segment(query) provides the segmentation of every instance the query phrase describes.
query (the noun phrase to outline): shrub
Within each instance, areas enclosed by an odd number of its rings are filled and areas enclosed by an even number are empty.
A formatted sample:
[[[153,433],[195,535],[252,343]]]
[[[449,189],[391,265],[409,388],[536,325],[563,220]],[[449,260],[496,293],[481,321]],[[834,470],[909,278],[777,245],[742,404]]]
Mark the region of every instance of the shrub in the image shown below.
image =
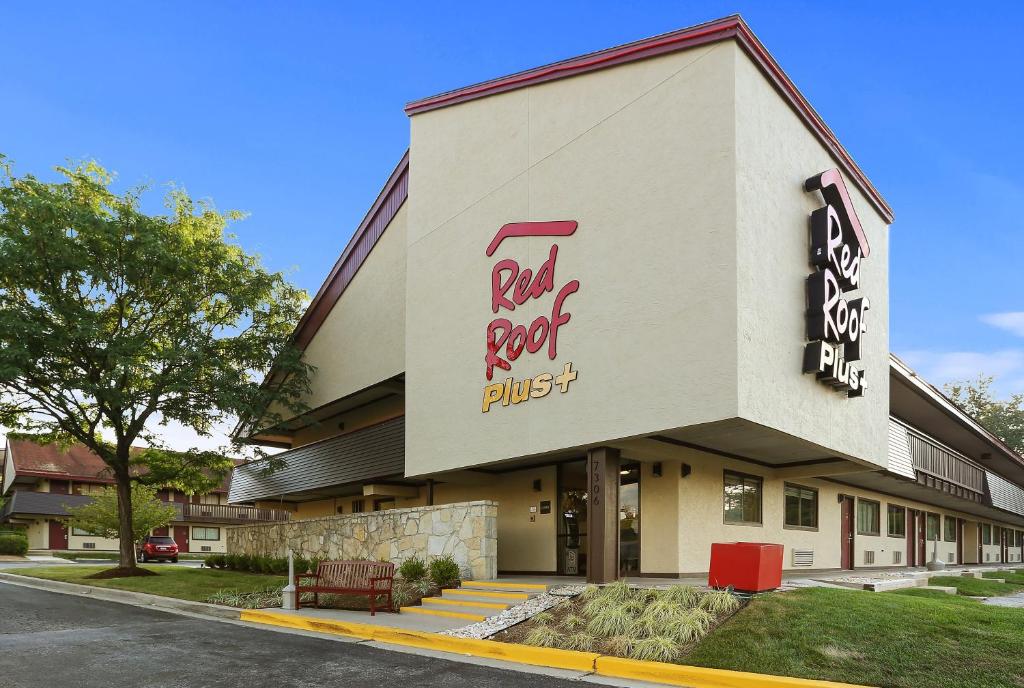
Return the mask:
[[[414,555],[400,564],[398,572],[401,577],[408,581],[418,581],[424,578],[427,574],[427,567],[425,562]]]
[[[310,560],[300,556],[293,556],[294,569],[296,576],[310,572],[316,572],[310,570]]]
[[[25,536],[18,534],[6,534],[0,536],[0,554],[22,556],[26,554],[28,550],[28,541]]]
[[[207,556],[204,560],[205,567],[220,569],[225,568],[225,555],[221,554],[215,554]]]
[[[429,575],[431,580],[440,588],[446,588],[457,587],[460,582],[460,570],[458,565],[454,558],[450,555],[444,555],[432,559],[429,564]]]
[[[634,643],[629,655],[631,659],[661,662],[673,662],[679,657],[679,647],[674,639],[663,636],[654,636],[638,640]]]
[[[205,600],[209,603],[248,609],[255,609],[280,606],[282,599],[282,587],[271,586],[260,590],[244,592],[234,589],[227,589],[218,591],[212,594]]]
[[[600,608],[591,618],[586,630],[594,635],[603,638],[627,634],[633,625],[634,617],[630,610],[624,605],[613,605]]]
[[[560,647],[562,640],[562,636],[558,631],[546,625],[538,625],[529,631],[524,641],[525,644],[538,647]]]
[[[729,590],[714,590],[704,594],[701,599],[699,606],[712,614],[716,615],[730,613],[736,610],[740,605],[739,599]]]
[[[564,649],[588,652],[593,650],[597,642],[594,637],[584,632],[578,632],[566,636],[561,644]]]

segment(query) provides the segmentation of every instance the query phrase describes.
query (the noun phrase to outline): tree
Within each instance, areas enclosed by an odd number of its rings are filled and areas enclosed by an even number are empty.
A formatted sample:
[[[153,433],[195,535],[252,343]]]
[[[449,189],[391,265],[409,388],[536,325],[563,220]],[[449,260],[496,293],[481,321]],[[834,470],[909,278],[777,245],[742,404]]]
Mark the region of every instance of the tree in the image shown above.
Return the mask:
[[[119,499],[117,490],[113,488],[106,488],[99,493],[92,495],[92,501],[77,507],[67,508],[72,526],[81,529],[98,537],[115,538],[120,537]],[[176,511],[173,506],[162,501],[157,497],[157,488],[136,483],[131,486],[132,520],[132,543],[136,543],[152,530],[169,524],[176,517]]]
[[[44,442],[83,443],[103,459],[116,483],[119,508],[120,566],[126,575],[135,575],[131,483],[174,487],[189,493],[209,491],[233,466],[221,452],[169,451],[153,428],[174,420],[208,437],[214,425],[235,417],[261,417],[271,423],[306,410],[301,401],[311,370],[290,338],[308,297],[282,277],[263,268],[258,257],[246,254],[226,231],[229,223],[242,217],[238,212],[219,213],[209,202],[194,202],[184,190],[172,187],[165,199],[166,215],[148,215],[141,208],[145,186],[115,194],[110,173],[94,162],[56,169],[63,179],[49,184],[29,175],[15,178],[6,159],[0,156],[0,305],[0,423]],[[273,384],[261,385],[259,379],[274,366]],[[148,450],[133,452],[135,442],[148,444]]]
[[[953,403],[963,411],[974,418],[1018,453],[1024,453],[1024,394],[1013,394],[1006,400],[996,399],[991,390],[993,376],[980,376],[977,380],[945,384],[945,392]]]

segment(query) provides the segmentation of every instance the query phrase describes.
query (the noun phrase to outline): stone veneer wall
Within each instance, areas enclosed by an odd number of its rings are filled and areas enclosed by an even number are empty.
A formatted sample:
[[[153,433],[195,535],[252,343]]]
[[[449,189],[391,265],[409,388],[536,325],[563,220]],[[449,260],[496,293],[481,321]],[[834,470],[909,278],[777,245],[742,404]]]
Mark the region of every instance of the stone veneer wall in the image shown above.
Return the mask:
[[[346,560],[357,559],[387,560],[398,564],[415,555],[422,559],[449,554],[455,558],[468,579],[489,579],[497,577],[497,502],[484,500],[431,506],[393,509],[381,511],[257,525],[227,527],[227,553],[284,557],[289,549],[306,558]]]

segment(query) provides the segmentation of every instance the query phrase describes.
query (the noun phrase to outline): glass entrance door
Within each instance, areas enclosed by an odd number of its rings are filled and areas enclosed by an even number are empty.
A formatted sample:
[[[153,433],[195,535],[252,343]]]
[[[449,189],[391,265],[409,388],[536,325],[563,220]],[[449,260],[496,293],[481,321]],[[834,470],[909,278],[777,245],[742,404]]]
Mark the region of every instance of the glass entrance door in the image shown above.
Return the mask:
[[[621,466],[619,488],[619,575],[624,577],[640,574],[640,465],[636,463],[625,463]]]
[[[587,571],[587,491],[586,460],[563,463],[558,466],[558,487],[557,570],[561,575],[585,576]]]

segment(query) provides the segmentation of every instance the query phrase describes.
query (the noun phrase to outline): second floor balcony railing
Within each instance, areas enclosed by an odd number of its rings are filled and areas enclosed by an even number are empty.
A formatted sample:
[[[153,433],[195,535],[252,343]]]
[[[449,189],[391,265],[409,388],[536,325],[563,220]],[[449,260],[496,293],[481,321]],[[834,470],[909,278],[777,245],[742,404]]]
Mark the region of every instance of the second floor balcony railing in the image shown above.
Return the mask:
[[[982,467],[913,430],[908,430],[909,447],[913,463],[919,482],[973,501],[982,501],[985,490],[985,472]]]
[[[180,503],[172,503],[178,513],[175,520],[193,522],[228,523],[237,524],[250,522],[257,523],[288,521],[291,515],[288,511],[247,506]]]

